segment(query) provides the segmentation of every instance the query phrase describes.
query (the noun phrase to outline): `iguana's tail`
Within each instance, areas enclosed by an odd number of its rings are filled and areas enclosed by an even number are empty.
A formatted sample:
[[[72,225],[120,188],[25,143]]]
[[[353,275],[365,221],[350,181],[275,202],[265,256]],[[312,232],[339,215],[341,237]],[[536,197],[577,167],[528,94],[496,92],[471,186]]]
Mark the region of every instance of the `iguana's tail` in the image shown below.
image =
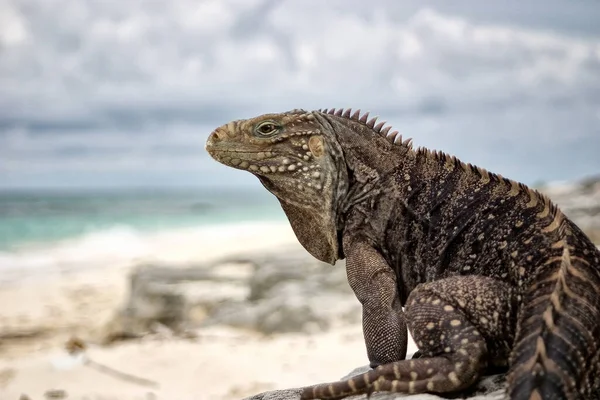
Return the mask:
[[[545,231],[557,230],[559,240],[552,244],[543,255],[544,261],[537,269],[531,279],[522,283],[526,288],[523,293],[523,305],[519,316],[516,339],[511,357],[508,393],[511,400],[568,399],[600,399],[600,251],[572,222],[558,214]]]

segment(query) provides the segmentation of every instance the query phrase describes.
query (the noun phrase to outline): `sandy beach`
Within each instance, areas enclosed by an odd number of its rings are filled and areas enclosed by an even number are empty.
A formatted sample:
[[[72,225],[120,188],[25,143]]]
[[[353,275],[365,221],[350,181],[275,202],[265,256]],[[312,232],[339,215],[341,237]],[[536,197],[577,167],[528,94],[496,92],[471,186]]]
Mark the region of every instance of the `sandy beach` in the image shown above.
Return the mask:
[[[0,400],[18,400],[23,393],[33,400],[65,396],[70,399],[237,399],[266,390],[289,388],[338,378],[366,362],[360,325],[352,325],[322,333],[308,334],[291,333],[267,336],[247,330],[219,327],[198,329],[190,339],[157,334],[134,340],[103,346],[96,344],[104,328],[127,296],[128,275],[132,268],[142,262],[163,262],[173,265],[207,261],[233,254],[264,251],[296,243],[293,233],[287,223],[255,223],[182,230],[151,235],[134,240],[125,232],[102,238],[89,237],[55,245],[50,248],[11,254],[13,262],[31,267],[19,270],[7,270],[0,292]],[[82,340],[89,346],[84,356],[70,356],[63,346],[73,336]],[[119,377],[83,362],[84,357],[94,362],[149,381],[140,383]]]

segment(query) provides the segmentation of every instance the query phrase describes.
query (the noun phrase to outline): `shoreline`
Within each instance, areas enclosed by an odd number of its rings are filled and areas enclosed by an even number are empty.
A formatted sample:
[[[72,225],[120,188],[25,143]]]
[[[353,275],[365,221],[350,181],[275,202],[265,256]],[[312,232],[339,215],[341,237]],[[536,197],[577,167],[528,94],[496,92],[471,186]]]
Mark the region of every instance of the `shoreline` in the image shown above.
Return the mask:
[[[76,273],[80,269],[104,268],[108,263],[111,268],[127,268],[134,264],[146,262],[166,262],[170,263],[201,262],[232,252],[257,251],[284,244],[294,245],[298,242],[287,220],[273,219],[266,221],[227,222],[179,228],[167,228],[154,231],[137,230],[127,226],[94,232],[66,239],[30,244],[11,251],[0,251],[0,287],[37,277],[44,278],[57,273]],[[225,247],[219,242],[232,239],[231,249]],[[5,282],[8,275],[13,275],[11,282]],[[258,238],[262,236],[265,240],[263,245]]]

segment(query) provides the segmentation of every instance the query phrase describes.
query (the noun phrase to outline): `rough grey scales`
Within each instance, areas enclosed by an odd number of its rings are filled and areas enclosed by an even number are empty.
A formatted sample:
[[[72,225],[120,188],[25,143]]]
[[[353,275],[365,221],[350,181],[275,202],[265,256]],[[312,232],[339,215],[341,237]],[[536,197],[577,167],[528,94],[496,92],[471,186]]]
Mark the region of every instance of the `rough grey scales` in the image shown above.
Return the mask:
[[[280,202],[300,243],[317,259],[331,263],[345,258],[348,280],[363,309],[363,328],[368,358],[373,369],[352,379],[303,388],[301,399],[339,399],[350,395],[383,391],[411,393],[452,393],[468,391],[490,368],[508,368],[508,397],[512,399],[600,399],[600,252],[589,238],[544,195],[521,184],[438,151],[412,147],[412,142],[365,112],[336,109],[312,111],[296,110],[229,122],[213,131],[205,146],[212,157],[226,165],[253,173]],[[406,361],[407,328],[412,333],[422,357]]]

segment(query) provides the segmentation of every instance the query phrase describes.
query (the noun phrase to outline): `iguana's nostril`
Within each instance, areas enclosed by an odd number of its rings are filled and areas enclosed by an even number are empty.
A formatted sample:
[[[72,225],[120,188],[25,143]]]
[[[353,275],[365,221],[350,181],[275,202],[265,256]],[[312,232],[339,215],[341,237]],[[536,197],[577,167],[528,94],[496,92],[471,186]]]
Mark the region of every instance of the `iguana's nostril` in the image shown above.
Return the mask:
[[[209,135],[209,136],[206,143],[206,148],[210,148],[210,147],[226,138],[227,134],[225,130],[223,127],[219,127]]]
[[[231,131],[229,125],[225,125],[215,129],[215,131],[210,135],[213,137],[213,141],[215,142],[219,142],[220,141],[225,140],[231,135]]]

